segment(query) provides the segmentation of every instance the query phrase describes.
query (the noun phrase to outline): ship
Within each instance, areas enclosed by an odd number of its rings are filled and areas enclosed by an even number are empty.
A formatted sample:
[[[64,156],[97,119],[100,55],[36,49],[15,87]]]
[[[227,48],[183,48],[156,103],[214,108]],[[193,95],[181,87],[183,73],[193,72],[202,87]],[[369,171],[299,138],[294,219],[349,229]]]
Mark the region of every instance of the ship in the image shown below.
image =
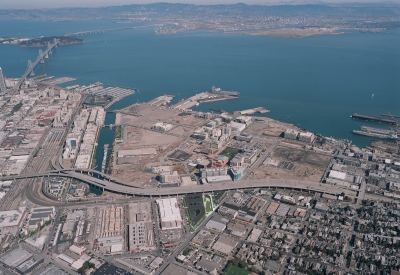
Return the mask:
[[[400,140],[400,138],[398,135],[398,131],[396,130],[389,130],[378,128],[369,127],[365,126],[361,126],[360,130],[353,130],[354,135],[355,134],[382,139],[395,140]]]
[[[218,88],[214,86],[213,86],[209,92],[213,94],[226,95],[224,96],[239,97],[240,95],[240,93],[235,91],[225,91],[220,88]]]

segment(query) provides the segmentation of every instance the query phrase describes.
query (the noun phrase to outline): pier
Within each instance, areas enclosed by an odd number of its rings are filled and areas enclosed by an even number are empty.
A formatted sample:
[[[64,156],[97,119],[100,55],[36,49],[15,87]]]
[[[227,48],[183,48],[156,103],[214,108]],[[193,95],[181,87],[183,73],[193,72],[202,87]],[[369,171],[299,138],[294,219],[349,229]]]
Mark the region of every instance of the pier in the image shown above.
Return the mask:
[[[103,124],[102,127],[109,127],[110,129],[111,131],[115,125],[116,126],[117,125],[112,124]]]
[[[374,122],[383,123],[391,125],[395,125],[396,126],[400,123],[396,120],[390,119],[378,117],[365,115],[356,113],[352,115],[351,118],[356,119],[357,119]]]
[[[400,116],[398,115],[385,114],[381,114],[381,116],[389,117],[394,118],[400,118]]]
[[[270,110],[266,110],[266,109],[262,107],[259,107],[250,109],[241,111],[238,112],[242,115],[247,115],[257,113],[266,113],[270,112]]]
[[[176,109],[183,110],[187,110],[199,105],[203,103],[226,100],[235,99],[239,98],[240,94],[237,92],[231,92],[223,91],[219,88],[217,88],[213,87],[212,92],[203,92],[196,94],[193,96],[187,99],[183,99],[179,102],[176,104],[171,106],[171,108]]]

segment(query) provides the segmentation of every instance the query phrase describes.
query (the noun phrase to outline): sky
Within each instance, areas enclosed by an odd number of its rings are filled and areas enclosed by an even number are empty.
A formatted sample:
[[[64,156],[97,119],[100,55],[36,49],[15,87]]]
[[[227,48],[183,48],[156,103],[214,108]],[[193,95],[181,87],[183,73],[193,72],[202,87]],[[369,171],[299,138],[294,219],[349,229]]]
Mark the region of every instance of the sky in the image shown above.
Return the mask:
[[[256,4],[283,4],[288,2],[293,3],[300,3],[298,4],[325,2],[331,3],[346,2],[359,2],[363,3],[372,2],[384,2],[381,0],[183,0],[179,1],[173,0],[0,0],[0,9],[23,9],[46,8],[73,7],[89,7],[110,6],[132,4],[145,4],[157,2],[183,3],[196,4],[233,4],[237,3]],[[391,0],[391,2],[400,4],[400,0]]]

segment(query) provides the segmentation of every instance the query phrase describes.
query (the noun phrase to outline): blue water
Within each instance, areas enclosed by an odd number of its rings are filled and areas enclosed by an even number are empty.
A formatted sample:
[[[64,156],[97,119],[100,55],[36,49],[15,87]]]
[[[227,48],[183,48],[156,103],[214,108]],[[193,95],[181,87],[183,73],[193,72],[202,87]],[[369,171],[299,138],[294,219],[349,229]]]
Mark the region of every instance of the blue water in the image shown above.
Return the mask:
[[[107,144],[109,149],[106,162],[106,166],[105,169],[107,169],[108,165],[107,166],[112,151],[114,138],[115,127],[114,126],[111,130],[109,127],[104,127],[100,129],[100,130],[97,147],[95,155],[95,170],[100,171],[101,171],[103,158],[104,156],[104,145]],[[115,113],[107,112],[106,114],[105,121],[104,125],[114,124],[115,122]]]
[[[197,109],[204,110],[215,108],[231,111],[261,106],[272,111],[266,115],[327,136],[349,139],[361,147],[369,144],[370,138],[352,135],[351,131],[366,123],[353,120],[348,117],[355,112],[376,115],[383,113],[400,114],[400,30],[377,33],[366,33],[352,32],[342,35],[330,35],[295,39],[221,34],[216,32],[192,31],[166,36],[156,36],[152,28],[139,28],[130,30],[85,36],[85,44],[59,47],[48,62],[35,68],[35,74],[44,73],[58,77],[65,76],[79,78],[75,83],[86,84],[97,82],[140,89],[140,93],[115,104],[112,108],[120,108],[137,101],[146,101],[165,93],[177,95],[176,100],[189,97],[196,92],[208,90],[212,85],[229,90],[235,90],[241,93],[241,99],[200,105]],[[130,24],[117,24],[113,21],[33,22],[22,21],[0,21],[0,36],[20,36],[61,35],[68,32],[126,26]],[[22,48],[12,45],[0,45],[0,64],[6,77],[18,77],[23,74],[28,59],[35,60],[38,49]]]

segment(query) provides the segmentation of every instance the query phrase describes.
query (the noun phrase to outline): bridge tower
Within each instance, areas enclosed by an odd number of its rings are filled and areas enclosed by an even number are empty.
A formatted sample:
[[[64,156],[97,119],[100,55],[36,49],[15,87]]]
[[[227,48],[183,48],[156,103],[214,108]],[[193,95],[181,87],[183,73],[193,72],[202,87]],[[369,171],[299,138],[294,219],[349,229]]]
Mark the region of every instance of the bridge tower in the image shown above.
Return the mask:
[[[51,56],[52,52],[51,48],[51,44],[49,41],[48,43],[48,54],[50,54]]]
[[[41,49],[39,49],[38,59],[40,59],[40,63],[43,64],[45,63],[43,57],[43,53]]]
[[[7,90],[6,87],[5,79],[4,78],[1,67],[0,68],[0,92],[5,92]]]
[[[55,48],[58,48],[58,40],[55,38],[54,37],[53,43],[55,44]]]
[[[30,74],[28,75],[33,76],[35,75],[33,69],[33,65],[31,61],[32,60],[28,60],[27,70],[26,70],[27,72],[30,71]]]

